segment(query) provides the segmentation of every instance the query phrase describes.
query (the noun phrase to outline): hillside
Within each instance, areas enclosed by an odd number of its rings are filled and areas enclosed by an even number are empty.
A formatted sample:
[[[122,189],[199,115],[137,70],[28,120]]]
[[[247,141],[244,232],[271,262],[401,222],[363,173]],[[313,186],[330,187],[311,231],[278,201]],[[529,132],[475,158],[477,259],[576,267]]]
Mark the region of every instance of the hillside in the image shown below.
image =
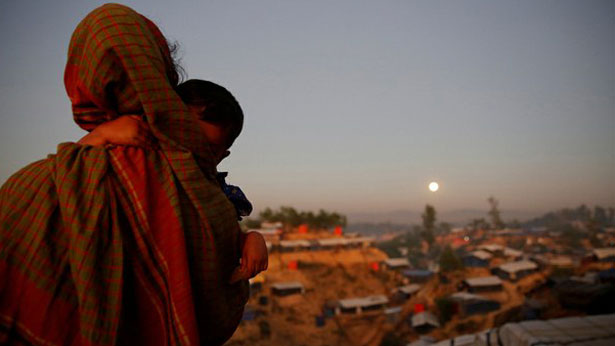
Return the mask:
[[[270,259],[270,267],[263,276],[265,280],[262,290],[251,298],[248,305],[264,314],[255,321],[244,321],[227,345],[347,345],[370,344],[370,340],[379,341],[382,336],[382,328],[373,328],[377,325],[382,325],[384,321],[381,313],[371,314],[366,313],[360,316],[339,316],[327,320],[323,327],[316,327],[315,316],[321,314],[323,302],[346,298],[388,293],[388,287],[394,286],[394,280],[390,277],[370,270],[368,264],[386,259],[386,255],[375,248],[338,251],[320,251],[289,253],[273,253]],[[270,294],[270,287],[273,282],[299,281],[305,285],[305,294],[282,297],[275,297]],[[290,261],[300,261],[298,270],[287,269]],[[259,298],[264,296],[269,298],[268,304],[264,306],[258,304]],[[271,331],[268,337],[266,329]]]

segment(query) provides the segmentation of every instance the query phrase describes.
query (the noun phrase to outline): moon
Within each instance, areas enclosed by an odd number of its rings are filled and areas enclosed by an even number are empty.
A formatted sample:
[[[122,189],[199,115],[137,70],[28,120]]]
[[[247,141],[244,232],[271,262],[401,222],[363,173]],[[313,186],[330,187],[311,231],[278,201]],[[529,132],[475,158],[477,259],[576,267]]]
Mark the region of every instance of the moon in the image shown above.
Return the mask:
[[[435,192],[438,191],[439,187],[439,184],[436,182],[431,182],[428,187],[431,192]]]

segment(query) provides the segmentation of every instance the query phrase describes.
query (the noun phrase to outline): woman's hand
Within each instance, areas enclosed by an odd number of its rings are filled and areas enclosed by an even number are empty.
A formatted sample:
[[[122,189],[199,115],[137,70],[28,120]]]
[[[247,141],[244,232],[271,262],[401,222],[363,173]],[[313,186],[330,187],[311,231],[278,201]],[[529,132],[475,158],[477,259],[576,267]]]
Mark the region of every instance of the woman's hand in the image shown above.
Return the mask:
[[[96,127],[92,132],[80,139],[78,143],[84,145],[102,146],[109,145],[117,145],[136,146],[146,148],[155,148],[155,141],[146,122],[142,120],[140,116],[136,115],[125,115],[104,123]]]
[[[233,283],[239,280],[252,278],[261,272],[266,270],[268,266],[268,253],[265,241],[262,235],[257,232],[250,232],[242,236],[242,250],[241,265],[232,272],[230,283]]]

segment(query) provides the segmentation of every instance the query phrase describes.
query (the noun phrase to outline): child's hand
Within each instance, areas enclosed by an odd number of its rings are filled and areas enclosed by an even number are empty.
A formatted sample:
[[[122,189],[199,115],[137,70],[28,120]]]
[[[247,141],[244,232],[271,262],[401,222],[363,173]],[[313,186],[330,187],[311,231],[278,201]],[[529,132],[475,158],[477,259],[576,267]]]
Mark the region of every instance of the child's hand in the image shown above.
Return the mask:
[[[262,271],[266,270],[268,266],[268,253],[265,241],[262,235],[257,232],[249,232],[243,236],[242,254],[241,261],[241,265],[234,270],[231,276],[230,284],[242,279],[246,280],[255,276]]]
[[[100,125],[87,135],[82,138],[78,143],[85,145],[102,146],[110,144],[113,145],[119,145],[136,146],[146,148],[153,148],[155,143],[148,126],[138,115],[125,115],[104,123]]]

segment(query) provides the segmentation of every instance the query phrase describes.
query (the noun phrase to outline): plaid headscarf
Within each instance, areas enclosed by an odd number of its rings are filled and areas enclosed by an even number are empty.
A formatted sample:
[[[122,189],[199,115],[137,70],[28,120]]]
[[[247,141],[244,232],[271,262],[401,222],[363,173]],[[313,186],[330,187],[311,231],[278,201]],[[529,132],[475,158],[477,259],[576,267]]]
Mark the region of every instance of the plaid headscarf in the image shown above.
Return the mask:
[[[75,121],[84,129],[91,130],[101,123],[125,114],[143,114],[162,150],[147,150],[131,147],[103,148],[66,143],[59,144],[57,153],[24,168],[11,177],[0,190],[0,343],[47,345],[176,345],[221,344],[231,336],[239,321],[247,298],[247,281],[229,285],[228,280],[239,259],[239,229],[234,208],[217,185],[213,160],[205,139],[198,131],[196,120],[172,89],[177,82],[165,38],[151,21],[124,5],[107,4],[91,12],[77,27],[71,40],[65,74],[65,86],[71,101]]]

